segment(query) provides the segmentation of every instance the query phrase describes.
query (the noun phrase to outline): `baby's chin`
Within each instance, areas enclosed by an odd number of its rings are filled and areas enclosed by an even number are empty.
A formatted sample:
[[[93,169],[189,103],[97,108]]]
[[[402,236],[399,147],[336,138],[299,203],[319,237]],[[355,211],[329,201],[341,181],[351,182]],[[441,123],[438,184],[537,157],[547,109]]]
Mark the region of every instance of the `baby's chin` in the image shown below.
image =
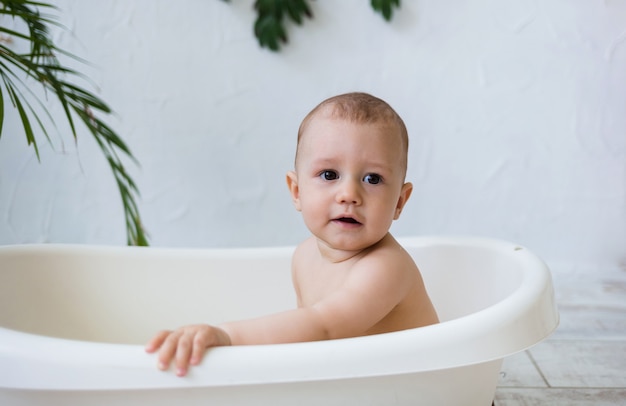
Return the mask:
[[[378,237],[368,239],[358,238],[348,238],[337,240],[325,241],[321,241],[327,248],[337,252],[343,252],[347,254],[351,253],[355,255],[361,252],[374,246],[384,239],[385,235]]]

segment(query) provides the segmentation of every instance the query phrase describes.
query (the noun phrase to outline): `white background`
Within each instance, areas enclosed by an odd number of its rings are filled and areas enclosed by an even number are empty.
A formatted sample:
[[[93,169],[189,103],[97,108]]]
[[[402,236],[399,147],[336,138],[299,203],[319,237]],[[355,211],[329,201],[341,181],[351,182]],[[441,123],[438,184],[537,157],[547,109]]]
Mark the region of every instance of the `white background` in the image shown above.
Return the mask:
[[[325,97],[358,89],[386,99],[405,119],[411,139],[408,179],[416,186],[411,200],[392,230],[395,235],[467,234],[507,239],[526,246],[551,262],[626,264],[626,1],[554,0],[550,1],[452,0],[404,0],[389,24],[371,9],[368,0],[311,1],[314,19],[289,28],[290,43],[278,54],[259,47],[252,33],[254,19],[253,0],[106,0],[56,0],[66,30],[52,31],[57,44],[91,62],[87,67],[68,61],[92,78],[91,86],[117,113],[106,120],[124,137],[142,166],[134,167],[127,161],[142,193],[140,209],[153,246],[215,247],[295,244],[309,234],[290,200],[283,176],[292,167],[297,127],[306,113]],[[126,241],[121,202],[110,171],[90,135],[82,127],[76,145],[62,124],[52,135],[52,146],[40,138],[41,163],[27,145],[15,112],[8,111],[0,141],[0,244],[51,242],[123,245]],[[51,101],[53,115],[62,123],[62,111]]]

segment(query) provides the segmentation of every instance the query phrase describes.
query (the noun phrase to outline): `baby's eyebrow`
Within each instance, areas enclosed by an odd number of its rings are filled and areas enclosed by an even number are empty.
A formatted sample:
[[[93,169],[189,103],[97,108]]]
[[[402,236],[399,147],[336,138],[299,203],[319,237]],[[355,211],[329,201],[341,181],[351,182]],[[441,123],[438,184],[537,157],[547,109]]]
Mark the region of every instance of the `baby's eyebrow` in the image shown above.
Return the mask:
[[[331,166],[335,164],[336,164],[337,160],[336,159],[326,158],[317,158],[319,159],[314,159],[311,161],[314,165],[319,166]]]
[[[373,162],[375,163],[370,163],[366,166],[369,168],[373,171],[378,171],[376,170],[387,172],[393,172],[394,170],[395,165],[394,164],[384,163],[379,163]]]
[[[364,165],[368,170],[368,172],[382,171],[387,172],[393,172],[396,165],[394,163],[378,162],[369,162]],[[337,165],[343,161],[341,159],[333,158],[318,158],[312,160],[311,163],[315,166],[325,166],[332,167]]]

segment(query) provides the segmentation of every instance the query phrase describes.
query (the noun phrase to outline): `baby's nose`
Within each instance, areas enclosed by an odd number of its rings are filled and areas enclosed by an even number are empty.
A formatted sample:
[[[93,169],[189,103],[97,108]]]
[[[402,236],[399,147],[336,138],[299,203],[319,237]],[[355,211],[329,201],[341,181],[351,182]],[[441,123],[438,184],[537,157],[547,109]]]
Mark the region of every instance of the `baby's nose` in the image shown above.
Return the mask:
[[[341,183],[339,190],[337,194],[337,202],[344,204],[361,204],[361,199],[360,186],[358,182],[348,180]]]

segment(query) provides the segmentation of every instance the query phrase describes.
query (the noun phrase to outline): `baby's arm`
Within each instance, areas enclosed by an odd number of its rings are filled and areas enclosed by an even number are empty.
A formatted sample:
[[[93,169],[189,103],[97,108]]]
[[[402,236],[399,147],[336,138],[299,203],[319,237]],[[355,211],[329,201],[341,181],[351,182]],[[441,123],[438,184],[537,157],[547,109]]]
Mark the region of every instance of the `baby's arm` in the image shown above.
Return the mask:
[[[146,351],[155,353],[158,349],[159,368],[166,369],[174,358],[179,376],[185,375],[189,364],[194,365],[198,364],[207,348],[213,346],[284,343],[299,342],[351,337],[361,335],[383,318],[402,300],[411,285],[411,276],[402,260],[387,256],[372,255],[358,262],[343,285],[327,297],[312,305],[255,319],[226,323],[219,326],[197,325],[182,327],[177,330],[160,332],[146,345]]]

